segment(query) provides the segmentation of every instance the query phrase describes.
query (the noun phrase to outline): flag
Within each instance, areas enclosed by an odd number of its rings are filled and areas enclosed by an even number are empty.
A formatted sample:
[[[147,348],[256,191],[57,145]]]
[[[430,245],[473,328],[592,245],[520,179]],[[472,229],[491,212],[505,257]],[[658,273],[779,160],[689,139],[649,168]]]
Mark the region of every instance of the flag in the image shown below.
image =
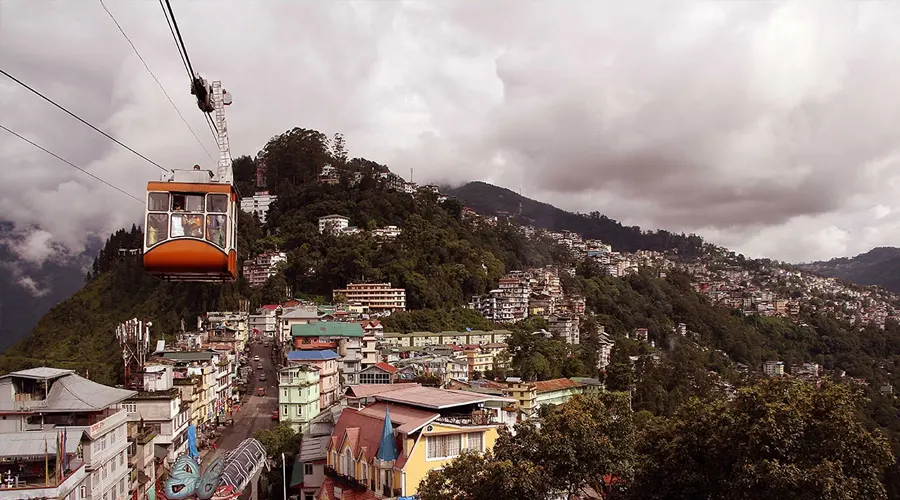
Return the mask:
[[[49,463],[48,448],[48,444],[45,436],[44,440],[45,450],[45,484],[50,484],[49,477]]]

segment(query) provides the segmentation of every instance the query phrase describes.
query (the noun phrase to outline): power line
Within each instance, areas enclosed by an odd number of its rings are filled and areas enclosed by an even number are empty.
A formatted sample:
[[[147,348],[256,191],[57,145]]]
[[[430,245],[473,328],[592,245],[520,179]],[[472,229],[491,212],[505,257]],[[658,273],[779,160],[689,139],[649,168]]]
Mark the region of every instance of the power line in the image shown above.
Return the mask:
[[[142,63],[147,71],[156,82],[178,115],[190,131],[201,147],[204,150],[211,161],[215,161],[210,153],[199,138],[196,133],[188,123],[167,92],[141,55],[116,19],[103,2],[103,0],[99,0],[101,5],[110,17]]]
[[[0,124],[0,128],[48,154],[89,176],[102,183],[126,195],[142,204],[144,203],[144,201],[103,179],[95,175],[67,160],[47,149],[41,146],[19,134]]]
[[[0,69],[0,73],[4,75],[25,88],[68,114],[99,133],[155,166],[164,172],[170,171],[159,164],[134,150],[117,139],[93,125],[41,93],[23,82],[14,77],[4,70]]]

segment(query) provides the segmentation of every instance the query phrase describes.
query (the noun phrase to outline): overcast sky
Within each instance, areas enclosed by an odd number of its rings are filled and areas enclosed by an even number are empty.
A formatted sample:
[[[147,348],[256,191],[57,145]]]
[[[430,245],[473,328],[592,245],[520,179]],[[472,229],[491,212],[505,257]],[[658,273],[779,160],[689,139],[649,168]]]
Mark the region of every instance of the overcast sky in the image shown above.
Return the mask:
[[[296,126],[345,133],[351,155],[373,159],[418,182],[486,180],[572,211],[598,211],[628,224],[695,232],[748,255],[799,261],[854,255],[882,245],[900,245],[900,139],[900,4],[889,2],[577,2],[472,1],[404,3],[400,2],[226,1],[171,1],[195,69],[210,79],[221,79],[235,99],[227,114],[233,155],[256,154],[270,137]],[[97,1],[0,0],[0,66],[167,168],[213,165]],[[0,218],[16,222],[21,238],[5,242],[33,265],[80,251],[86,240],[140,220],[142,206],[0,130]],[[141,198],[146,181],[158,178],[158,170],[0,75],[0,122]],[[206,147],[215,154],[214,141],[189,93],[187,77],[157,1],[105,1]]]

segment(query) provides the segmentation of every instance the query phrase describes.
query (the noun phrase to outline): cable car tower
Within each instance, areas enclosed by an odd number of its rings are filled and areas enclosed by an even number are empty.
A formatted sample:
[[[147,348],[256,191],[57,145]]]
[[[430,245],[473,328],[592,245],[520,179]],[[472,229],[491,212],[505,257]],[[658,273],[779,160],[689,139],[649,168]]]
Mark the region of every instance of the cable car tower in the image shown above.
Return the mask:
[[[239,205],[239,195],[233,184],[233,169],[224,108],[232,103],[232,98],[219,81],[214,81],[211,85],[198,75],[192,80],[191,93],[196,96],[198,106],[203,112],[214,116],[215,133],[219,149],[219,158],[216,171],[204,170],[198,165],[189,170],[174,170],[163,181],[148,182],[143,260],[144,270],[167,281],[196,282],[234,282],[237,278],[237,220]]]

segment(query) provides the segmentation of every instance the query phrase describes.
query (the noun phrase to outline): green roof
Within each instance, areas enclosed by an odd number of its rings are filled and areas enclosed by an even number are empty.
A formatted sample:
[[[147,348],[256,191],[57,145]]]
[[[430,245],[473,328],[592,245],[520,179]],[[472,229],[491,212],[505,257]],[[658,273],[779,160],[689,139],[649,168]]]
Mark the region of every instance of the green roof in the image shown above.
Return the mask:
[[[316,337],[323,336],[346,337],[363,337],[364,331],[360,323],[322,322],[309,324],[297,324],[291,326],[291,335],[294,337]]]

